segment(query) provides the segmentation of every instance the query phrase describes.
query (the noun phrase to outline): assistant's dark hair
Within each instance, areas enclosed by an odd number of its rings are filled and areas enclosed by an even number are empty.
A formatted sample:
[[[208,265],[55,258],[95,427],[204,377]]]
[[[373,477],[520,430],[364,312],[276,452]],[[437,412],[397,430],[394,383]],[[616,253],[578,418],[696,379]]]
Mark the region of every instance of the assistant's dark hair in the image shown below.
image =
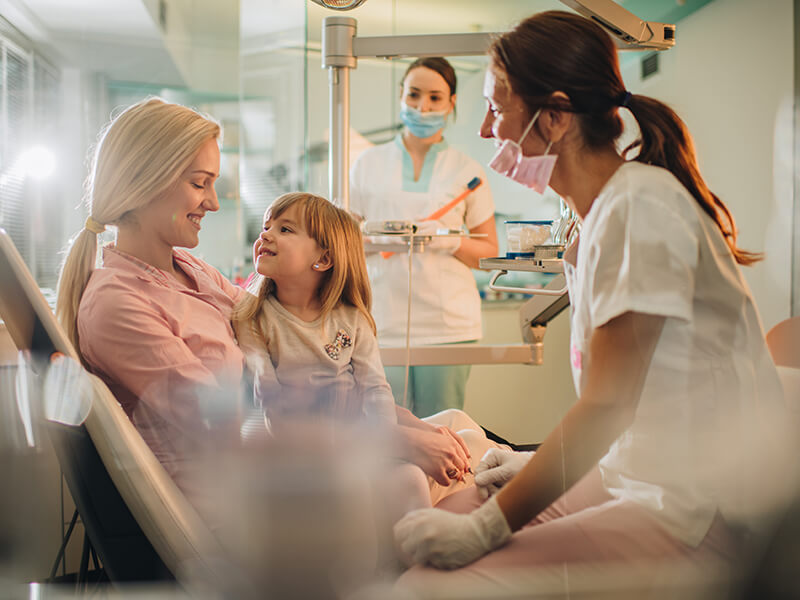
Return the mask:
[[[616,48],[608,34],[597,24],[579,15],[562,11],[547,11],[533,15],[495,39],[489,50],[492,67],[497,73],[524,102],[531,113],[543,107],[575,113],[585,143],[589,148],[596,149],[612,145],[622,133],[623,125],[617,107],[626,106],[637,120],[641,136],[623,151],[623,158],[638,148],[634,160],[666,168],[684,185],[705,212],[715,221],[738,263],[748,265],[760,260],[763,255],[743,250],[736,245],[737,233],[734,219],[728,208],[708,187],[700,173],[693,141],[685,124],[671,108],[656,99],[626,92],[620,71]],[[552,96],[557,91],[563,92],[569,99]]]
[[[451,96],[456,94],[457,84],[457,79],[455,71],[452,65],[445,58],[439,57],[423,57],[417,59],[410,64],[406,70],[400,83],[401,89],[409,73],[414,69],[420,67],[426,67],[438,73],[444,79],[448,86]]]

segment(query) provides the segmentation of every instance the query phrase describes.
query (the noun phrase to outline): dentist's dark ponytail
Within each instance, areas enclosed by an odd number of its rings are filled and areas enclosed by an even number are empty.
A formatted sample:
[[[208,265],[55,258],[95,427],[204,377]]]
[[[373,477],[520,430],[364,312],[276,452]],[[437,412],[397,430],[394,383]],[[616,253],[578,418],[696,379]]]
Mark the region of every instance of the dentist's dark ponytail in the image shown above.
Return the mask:
[[[619,114],[620,106],[629,109],[639,125],[641,137],[623,151],[625,159],[634,151],[639,150],[633,160],[665,168],[677,178],[718,226],[737,262],[749,266],[763,256],[737,247],[737,231],[733,217],[724,203],[709,189],[700,172],[691,135],[683,122],[671,108],[656,99],[627,92],[620,73],[616,48],[607,33],[595,23],[576,14],[560,11],[548,11],[533,15],[496,39],[489,50],[492,66],[500,78],[504,78],[514,92],[522,98],[531,114],[540,108],[551,108],[575,113],[586,145],[593,150],[614,145],[624,129]],[[559,91],[567,95],[570,101],[553,99],[553,93]]]
[[[624,157],[637,149],[639,151],[633,160],[666,168],[678,179],[697,201],[705,212],[716,222],[737,262],[743,265],[750,265],[762,259],[764,255],[743,250],[736,245],[738,233],[733,216],[725,204],[710,190],[699,171],[693,140],[685,124],[672,109],[663,103],[650,97],[633,94],[626,105],[636,119],[640,129],[640,137],[626,148],[623,152]]]

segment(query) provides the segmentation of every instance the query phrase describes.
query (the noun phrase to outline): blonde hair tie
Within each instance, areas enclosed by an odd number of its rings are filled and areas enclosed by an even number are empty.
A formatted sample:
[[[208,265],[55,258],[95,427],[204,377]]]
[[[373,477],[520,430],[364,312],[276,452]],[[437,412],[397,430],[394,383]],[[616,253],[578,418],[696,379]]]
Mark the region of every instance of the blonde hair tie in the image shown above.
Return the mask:
[[[106,226],[96,221],[89,215],[86,220],[83,228],[97,235],[102,234],[106,230]]]

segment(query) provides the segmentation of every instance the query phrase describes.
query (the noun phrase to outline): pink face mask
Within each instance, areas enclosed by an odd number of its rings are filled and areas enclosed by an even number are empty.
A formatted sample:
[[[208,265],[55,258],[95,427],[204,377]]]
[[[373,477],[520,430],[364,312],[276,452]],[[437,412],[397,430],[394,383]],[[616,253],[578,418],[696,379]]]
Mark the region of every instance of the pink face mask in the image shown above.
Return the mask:
[[[540,194],[544,192],[548,184],[558,155],[548,155],[552,142],[547,145],[544,155],[527,157],[522,154],[521,144],[531,129],[541,111],[540,108],[534,115],[520,138],[517,142],[507,139],[502,142],[488,166],[499,173],[532,189]]]

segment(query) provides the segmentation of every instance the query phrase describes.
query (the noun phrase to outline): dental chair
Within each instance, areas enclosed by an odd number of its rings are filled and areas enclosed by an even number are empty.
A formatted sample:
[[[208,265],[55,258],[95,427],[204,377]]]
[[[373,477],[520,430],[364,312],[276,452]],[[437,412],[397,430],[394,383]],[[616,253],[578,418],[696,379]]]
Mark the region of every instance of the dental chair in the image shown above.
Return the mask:
[[[179,580],[188,572],[214,573],[215,558],[222,556],[219,542],[158,461],[104,383],[80,367],[79,357],[57,322],[53,313],[7,233],[0,228],[0,314],[17,348],[25,357],[36,386],[42,394],[47,393],[44,384],[53,354],[60,352],[84,380],[84,385],[61,390],[63,394],[74,394],[77,388],[84,397],[68,399],[89,406],[85,419],[80,423],[44,422],[87,536],[110,582]],[[81,567],[88,561],[86,539]]]
[[[797,577],[797,571],[800,566],[800,491],[798,491],[773,528],[773,533],[758,556],[739,595],[741,599],[758,598],[780,599],[800,597],[800,581]],[[776,365],[783,388],[789,414],[793,422],[790,426],[792,432],[800,429],[800,315],[777,323],[766,334],[767,346]],[[786,476],[792,476],[796,471],[789,469]]]
[[[798,425],[800,425],[800,315],[782,321],[775,325],[767,332],[766,337],[767,346],[776,365],[790,413]]]
[[[774,326],[767,332],[766,337],[767,344],[775,364],[779,366],[790,367],[800,370],[800,316],[796,316],[780,322]]]

